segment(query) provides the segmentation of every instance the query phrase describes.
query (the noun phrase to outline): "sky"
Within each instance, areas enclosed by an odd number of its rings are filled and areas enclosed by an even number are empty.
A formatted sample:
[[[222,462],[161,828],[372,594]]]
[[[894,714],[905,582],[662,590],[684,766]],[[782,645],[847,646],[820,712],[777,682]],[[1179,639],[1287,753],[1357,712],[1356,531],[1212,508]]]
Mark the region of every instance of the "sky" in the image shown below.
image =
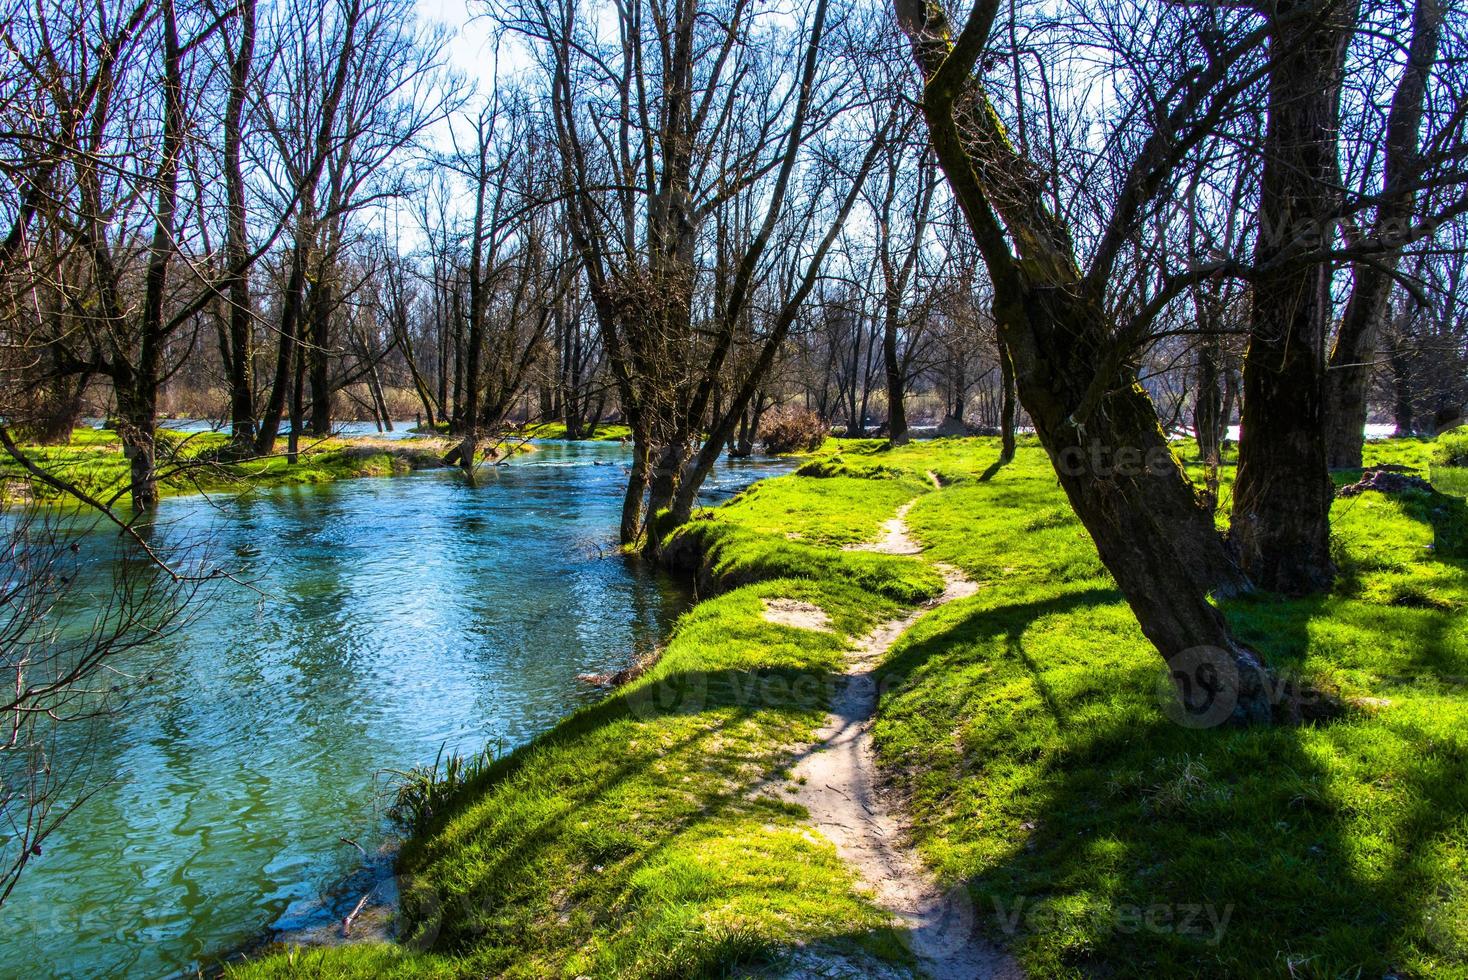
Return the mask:
[[[417,0],[417,9],[421,18],[446,25],[456,32],[449,44],[448,51],[450,63],[470,78],[487,84],[493,45],[491,25],[486,17],[475,19],[466,0]]]

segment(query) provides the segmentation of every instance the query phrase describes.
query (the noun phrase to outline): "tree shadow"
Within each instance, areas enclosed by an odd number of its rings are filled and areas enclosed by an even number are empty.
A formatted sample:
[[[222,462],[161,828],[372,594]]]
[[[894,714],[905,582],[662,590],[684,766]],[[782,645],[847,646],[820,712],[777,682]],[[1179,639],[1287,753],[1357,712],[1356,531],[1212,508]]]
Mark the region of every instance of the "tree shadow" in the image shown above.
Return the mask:
[[[978,482],[985,483],[989,482],[1003,469],[1013,461],[1006,461],[1001,458],[990,464],[977,478]]]
[[[942,656],[955,645],[981,643],[988,639],[1002,637],[1006,651],[1024,666],[1050,714],[1058,726],[1065,727],[1066,720],[1061,701],[1050,688],[1039,665],[1028,655],[1023,642],[1024,633],[1034,621],[1043,617],[1118,601],[1120,597],[1115,590],[1098,587],[1083,587],[1038,601],[1026,601],[986,608],[980,612],[966,616],[941,631],[903,642],[879,668],[880,690],[885,692],[899,690],[910,685],[916,672],[933,658]]]
[[[791,806],[755,793],[788,763],[787,752],[740,748],[750,722],[765,730],[797,727],[814,711],[824,712],[843,674],[785,668],[675,672],[650,677],[572,715],[545,736],[503,757],[464,787],[428,830],[405,847],[399,869],[411,883],[402,894],[408,944],[441,952],[497,957],[506,965],[533,956],[550,931],[571,929],[570,949],[588,940],[609,915],[631,916],[637,901],[639,872],[677,846],[684,834],[741,820],[760,826],[796,821]],[[607,738],[626,747],[609,767]],[[546,879],[555,878],[553,907],[546,907]],[[714,945],[707,956],[727,954]]]
[[[894,738],[885,763],[914,812],[914,834],[950,879],[967,882],[981,931],[1017,951],[1035,975],[1077,972],[1117,976],[1198,975],[1383,975],[1410,963],[1461,963],[1468,955],[1463,893],[1450,870],[1465,858],[1460,828],[1468,805],[1468,744],[1451,718],[1440,725],[1413,709],[1334,726],[1189,730],[1166,720],[1157,695],[1161,665],[1140,656],[1141,636],[1118,654],[1100,606],[1118,599],[1098,588],[1035,602],[967,606],[959,619],[897,651],[879,717],[930,735],[933,747],[957,739],[957,758],[934,757]],[[1283,647],[1297,644],[1300,657],[1313,610],[1308,602],[1268,647],[1288,663]],[[946,676],[971,686],[960,700],[932,696]],[[1031,631],[1041,615],[1066,612],[1066,630]]]

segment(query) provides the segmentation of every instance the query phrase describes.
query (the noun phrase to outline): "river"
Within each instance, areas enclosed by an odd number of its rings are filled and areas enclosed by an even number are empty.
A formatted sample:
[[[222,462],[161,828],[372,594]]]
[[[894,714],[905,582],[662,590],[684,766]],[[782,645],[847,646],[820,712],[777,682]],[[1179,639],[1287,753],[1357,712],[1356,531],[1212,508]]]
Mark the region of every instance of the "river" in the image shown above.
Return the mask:
[[[574,676],[615,669],[662,640],[689,597],[662,574],[618,555],[614,546],[627,451],[611,444],[543,443],[538,453],[483,471],[477,489],[448,471],[258,492],[238,500],[166,499],[151,538],[160,548],[204,542],[212,556],[265,594],[229,584],[182,630],[127,657],[126,672],[154,678],[128,708],[103,719],[94,768],[107,776],[92,799],[53,835],[3,907],[0,976],[164,976],[185,971],[272,928],[306,927],[339,916],[344,893],[331,887],[365,866],[362,854],[339,839],[355,839],[371,855],[387,840],[381,772],[432,762],[439,750],[520,745],[575,707],[600,697]],[[785,460],[721,464],[711,480],[711,500],[791,466]],[[83,554],[103,565],[113,536],[100,531],[82,536]]]

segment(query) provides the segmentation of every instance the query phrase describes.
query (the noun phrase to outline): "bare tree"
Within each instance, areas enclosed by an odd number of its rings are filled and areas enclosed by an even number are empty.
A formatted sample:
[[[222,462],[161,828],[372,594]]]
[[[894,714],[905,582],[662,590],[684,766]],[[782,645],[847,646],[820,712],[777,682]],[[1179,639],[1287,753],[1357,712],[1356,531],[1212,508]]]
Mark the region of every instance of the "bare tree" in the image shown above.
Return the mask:
[[[1122,124],[1157,121],[1133,142],[1113,144],[1120,180],[1095,228],[1088,264],[1082,265],[1073,228],[1051,208],[1044,184],[1001,127],[987,85],[974,71],[999,15],[999,0],[980,0],[956,35],[938,7],[897,0],[896,11],[926,82],[924,106],[936,155],[965,214],[994,286],[994,313],[1015,370],[1017,389],[1042,443],[1053,457],[1062,486],[1150,640],[1179,675],[1181,693],[1198,678],[1189,667],[1190,653],[1202,645],[1220,651],[1230,667],[1204,686],[1225,686],[1241,720],[1270,717],[1259,656],[1234,639],[1208,594],[1246,588],[1184,472],[1173,461],[1155,411],[1127,360],[1167,300],[1199,276],[1198,270],[1165,282],[1145,302],[1120,306],[1112,282],[1120,256],[1138,236],[1178,167],[1217,126],[1252,80],[1240,64],[1259,42],[1251,33],[1222,46],[1203,47],[1186,11],[1148,22],[1137,16],[1128,26],[1153,38],[1176,82],[1140,88],[1136,114],[1128,103]]]
[[[825,0],[816,1],[792,27],[740,0],[713,7],[690,0],[620,5],[608,19],[594,18],[569,1],[501,12],[501,20],[531,40],[547,73],[572,237],[581,258],[622,409],[633,432],[634,458],[624,502],[620,536],[628,543],[643,535],[648,517],[668,510],[666,526],[686,520],[703,480],[758,391],[875,157],[875,147],[855,160],[833,124],[841,103]],[[786,277],[784,308],[774,316],[744,379],[722,379],[751,296],[770,275]],[[754,198],[746,238],[723,256],[733,272],[719,289],[708,289],[699,259],[711,216]],[[799,247],[799,263],[784,262],[768,247],[776,236]],[[799,65],[786,63],[778,52],[792,43],[799,53]],[[711,414],[716,387],[724,393],[718,418]],[[645,540],[655,550],[662,533],[655,527]],[[804,184],[799,205],[792,192]],[[616,38],[601,36],[609,23]],[[878,118],[876,132],[891,124]]]

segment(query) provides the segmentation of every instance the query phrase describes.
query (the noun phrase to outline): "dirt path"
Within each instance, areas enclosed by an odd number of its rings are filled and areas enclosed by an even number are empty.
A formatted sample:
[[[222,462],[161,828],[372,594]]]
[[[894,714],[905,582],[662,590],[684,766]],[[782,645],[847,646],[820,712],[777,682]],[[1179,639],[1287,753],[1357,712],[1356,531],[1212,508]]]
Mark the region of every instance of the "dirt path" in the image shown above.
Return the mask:
[[[883,523],[881,536],[876,542],[848,545],[842,550],[861,550],[896,555],[916,555],[922,551],[922,546],[909,536],[905,521],[906,515],[919,498],[914,498],[899,507],[894,517]]]
[[[924,974],[936,980],[974,980],[1023,976],[1011,958],[975,935],[975,912],[965,887],[944,891],[932,878],[906,839],[905,821],[880,788],[870,730],[878,699],[876,670],[892,644],[924,614],[948,602],[975,594],[978,587],[955,568],[939,565],[947,586],[941,597],[899,619],[882,624],[862,640],[846,664],[846,680],[835,698],[826,724],[793,769],[795,800],[807,808],[812,823],[856,870],[880,906],[890,911],[907,931],[906,936]],[[922,548],[909,536],[904,519],[912,501],[885,524],[882,538],[865,549],[892,554],[917,554]]]

